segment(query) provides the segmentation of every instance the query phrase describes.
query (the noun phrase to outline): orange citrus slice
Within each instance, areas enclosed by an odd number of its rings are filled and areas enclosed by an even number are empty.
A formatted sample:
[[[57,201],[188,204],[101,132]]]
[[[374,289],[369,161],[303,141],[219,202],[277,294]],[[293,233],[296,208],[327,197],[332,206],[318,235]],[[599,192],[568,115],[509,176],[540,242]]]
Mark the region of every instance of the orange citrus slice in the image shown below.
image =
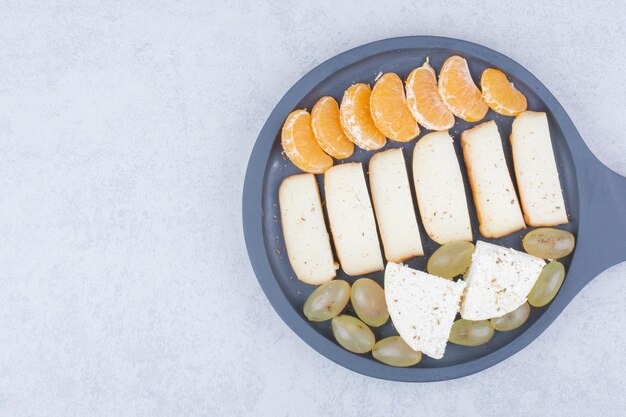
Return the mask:
[[[370,99],[370,107],[372,118],[378,130],[388,138],[395,141],[402,142],[408,142],[414,138],[419,134],[420,130],[407,105],[403,83],[399,76],[394,73],[386,73],[380,77],[374,86]]]
[[[311,112],[311,123],[314,135],[321,148],[327,153],[333,157],[339,159],[347,158],[353,154],[354,145],[345,135],[341,126],[339,114],[339,106],[333,97],[325,96],[318,100]]]
[[[427,60],[422,66],[413,70],[407,79],[406,84],[406,95],[409,108],[412,114],[419,124],[430,130],[437,131],[447,130],[453,127],[455,122],[454,115],[447,109],[442,100],[437,87],[436,73]]]
[[[374,150],[379,149],[385,145],[386,139],[384,135],[377,129],[370,112],[370,102],[371,90],[368,84],[359,83],[352,86],[345,91],[340,108],[340,121],[344,132],[349,140],[361,148],[367,150]]]
[[[288,116],[282,129],[282,146],[287,156],[297,167],[306,172],[315,173],[323,173],[333,165],[333,161],[331,157],[325,153],[315,139],[311,125],[311,116],[306,110],[295,110]]]
[[[496,112],[506,116],[515,116],[527,109],[527,98],[512,85],[503,72],[492,68],[487,68],[483,73],[481,78],[482,96],[487,105]]]
[[[439,78],[439,92],[444,103],[449,110],[458,117],[469,122],[474,122],[479,121],[484,118],[489,108],[483,101],[481,92],[474,83],[471,76],[467,62],[465,59],[459,56],[451,56],[445,62],[441,70]]]

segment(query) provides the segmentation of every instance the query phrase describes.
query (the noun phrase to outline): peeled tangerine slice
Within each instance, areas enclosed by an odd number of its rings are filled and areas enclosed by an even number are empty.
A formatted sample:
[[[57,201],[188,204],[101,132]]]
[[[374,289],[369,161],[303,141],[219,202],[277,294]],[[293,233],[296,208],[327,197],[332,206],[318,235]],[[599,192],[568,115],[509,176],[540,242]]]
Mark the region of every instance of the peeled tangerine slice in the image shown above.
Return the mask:
[[[348,275],[355,276],[381,270],[383,269],[383,263],[374,216],[361,163],[347,163],[330,168],[325,174],[324,178],[326,205],[331,230],[339,260],[342,268]]]
[[[420,132],[418,125],[407,106],[403,83],[399,76],[394,73],[386,73],[379,78],[372,91],[370,101],[370,108],[372,117],[377,128],[389,139],[400,142],[407,142],[415,138]]]
[[[481,233],[484,237],[493,238],[501,237],[525,228],[525,224],[517,197],[505,158],[500,135],[495,121],[489,121],[463,132],[461,136],[462,147],[479,220]]]
[[[340,108],[340,120],[342,128],[348,139],[361,148],[367,150],[376,150],[382,148],[386,142],[385,136],[377,129],[370,112],[370,102],[371,90],[368,84],[359,83],[352,86],[345,91]]]
[[[453,114],[462,119],[469,122],[476,122],[482,120],[490,108],[483,101],[481,92],[474,83],[466,60],[459,56],[451,56],[445,62],[440,72],[439,81],[439,92],[443,101],[446,106]]]
[[[463,319],[470,320],[482,320],[502,316],[515,310],[525,303],[528,295],[538,278],[545,264],[545,261],[522,252],[481,241],[477,241],[470,268],[467,273],[465,279],[467,286],[460,311]]]
[[[312,128],[316,139],[322,149],[331,156],[337,159],[342,159],[352,156],[354,149],[354,144],[348,140],[341,127],[339,112],[339,107],[335,99],[329,96],[324,96],[318,100],[311,112]]]
[[[369,165],[369,176],[371,193],[384,250],[387,261],[400,262],[418,255],[423,255],[423,251],[409,183],[405,161],[402,149],[391,149],[375,154],[371,159]]]
[[[386,267],[384,279],[385,296],[390,316],[396,329],[405,342],[415,351],[419,351],[437,360],[443,357],[452,326],[459,307],[460,300],[466,285],[463,280],[454,281],[442,278],[395,263],[389,262]]]
[[[491,109],[500,114],[507,116],[515,116],[527,109],[527,100],[525,96],[514,87],[503,72],[492,68],[488,68],[483,73],[481,79],[482,96],[485,102]]]
[[[287,252],[290,263],[298,279],[309,284],[318,285],[331,280],[336,275],[330,242],[323,215],[318,187],[314,175],[310,174],[301,174],[287,177],[282,183],[279,189],[279,203],[281,214],[281,219]]]
[[[472,233],[464,183],[452,139],[447,132],[433,132],[422,137],[415,146],[413,156],[413,175],[415,188],[420,214],[426,231],[433,240],[440,244],[457,241],[472,241]]]
[[[455,122],[454,115],[447,109],[442,100],[438,90],[435,70],[430,66],[427,60],[422,67],[417,68],[412,71],[406,81],[406,95],[409,108],[413,116],[419,124],[430,130],[439,131],[447,130],[453,127]]]
[[[287,118],[282,130],[282,146],[287,156],[297,167],[306,172],[315,173],[323,173],[333,165],[333,161],[331,157],[325,153],[315,139],[311,125],[311,116],[306,110],[294,110]]]

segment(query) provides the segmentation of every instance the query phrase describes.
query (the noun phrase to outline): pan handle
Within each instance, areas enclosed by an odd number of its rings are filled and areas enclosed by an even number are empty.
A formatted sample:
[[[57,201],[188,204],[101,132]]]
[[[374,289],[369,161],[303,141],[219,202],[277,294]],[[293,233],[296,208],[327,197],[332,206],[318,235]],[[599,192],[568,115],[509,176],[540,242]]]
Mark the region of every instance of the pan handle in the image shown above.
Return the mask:
[[[585,197],[580,203],[581,210],[580,214],[581,220],[576,252],[581,256],[575,256],[574,260],[582,278],[581,288],[603,271],[626,260],[626,177],[611,170],[594,157],[594,163],[588,164],[589,168],[578,178],[584,182],[581,188],[587,190]]]

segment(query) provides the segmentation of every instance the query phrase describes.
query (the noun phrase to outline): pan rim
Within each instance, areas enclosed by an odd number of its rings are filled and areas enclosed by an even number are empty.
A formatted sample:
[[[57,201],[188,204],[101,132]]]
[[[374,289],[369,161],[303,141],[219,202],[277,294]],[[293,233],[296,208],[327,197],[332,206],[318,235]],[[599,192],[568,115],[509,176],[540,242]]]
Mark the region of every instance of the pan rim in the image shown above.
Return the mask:
[[[581,154],[590,153],[566,112],[545,86],[525,68],[510,58],[489,48],[463,40],[432,36],[408,36],[377,41],[354,48],[333,57],[314,68],[293,85],[274,108],[262,129],[252,150],[245,177],[242,208],[244,235],[249,258],[258,281],[266,296],[281,319],[307,344],[332,361],[357,373],[382,379],[409,382],[427,382],[447,380],[467,376],[490,367],[513,355],[534,341],[554,320],[582,287],[578,285],[563,289],[538,319],[522,334],[506,345],[484,356],[467,362],[440,368],[394,368],[361,356],[348,352],[319,333],[305,321],[289,302],[277,282],[266,254],[263,236],[262,214],[263,184],[268,157],[274,141],[276,128],[282,125],[283,115],[291,111],[297,103],[301,91],[310,89],[335,72],[368,57],[399,49],[431,48],[454,49],[466,52],[506,70],[530,85],[550,110],[566,138],[575,166],[580,167],[577,159]],[[580,205],[579,236],[583,228],[584,204]],[[567,281],[576,267],[576,254],[574,254]],[[581,180],[577,178],[578,192],[582,199]],[[576,176],[580,177],[580,170],[576,168]]]

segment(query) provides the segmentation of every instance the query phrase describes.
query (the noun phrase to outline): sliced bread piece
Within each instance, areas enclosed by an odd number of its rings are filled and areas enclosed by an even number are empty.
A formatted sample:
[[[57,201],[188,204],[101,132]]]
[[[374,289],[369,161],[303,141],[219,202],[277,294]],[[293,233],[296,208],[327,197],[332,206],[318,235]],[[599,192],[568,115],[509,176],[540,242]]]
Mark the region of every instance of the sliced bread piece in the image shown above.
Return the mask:
[[[461,306],[461,314],[464,319],[471,320],[480,320],[500,317],[515,310],[526,302],[528,294],[534,285],[545,264],[544,260],[522,252],[481,241],[477,241],[470,268],[465,277],[467,286]]]
[[[279,202],[283,232],[289,261],[298,279],[308,284],[317,285],[324,283],[333,279],[336,275],[333,256],[328,233],[324,219],[317,182],[313,174],[302,174],[288,177],[284,179],[279,189]]]
[[[391,262],[387,262],[384,281],[386,303],[395,328],[406,343],[414,350],[419,351],[437,360],[443,357],[452,325],[459,308],[460,299],[465,287],[465,282],[461,280],[456,282],[438,277]]]
[[[388,261],[401,262],[412,257],[424,254],[421,241],[403,154],[402,149],[397,148],[377,153],[372,157],[369,163],[369,177],[371,193],[377,221],[383,245],[385,256]]]
[[[324,177],[326,206],[333,238],[338,257],[342,268],[348,275],[356,276],[384,269],[375,220],[361,163],[346,163],[348,164],[337,165],[325,172]]]
[[[413,154],[413,175],[417,200],[422,221],[426,231],[431,238],[438,243],[442,244],[453,241],[472,241],[472,234],[465,189],[458,160],[453,146],[453,142],[448,132],[433,132],[422,137],[415,146]]]
[[[526,223],[532,226],[550,226],[568,223],[568,220],[552,144],[546,113],[541,112],[525,111],[518,115],[513,122],[512,127],[511,139],[515,173],[519,189],[520,197]]]
[[[517,197],[507,165],[504,154],[500,135],[495,121],[488,121],[462,133],[461,140],[463,151],[480,225],[480,232],[484,237],[495,238],[504,236],[525,228],[525,224]]]

